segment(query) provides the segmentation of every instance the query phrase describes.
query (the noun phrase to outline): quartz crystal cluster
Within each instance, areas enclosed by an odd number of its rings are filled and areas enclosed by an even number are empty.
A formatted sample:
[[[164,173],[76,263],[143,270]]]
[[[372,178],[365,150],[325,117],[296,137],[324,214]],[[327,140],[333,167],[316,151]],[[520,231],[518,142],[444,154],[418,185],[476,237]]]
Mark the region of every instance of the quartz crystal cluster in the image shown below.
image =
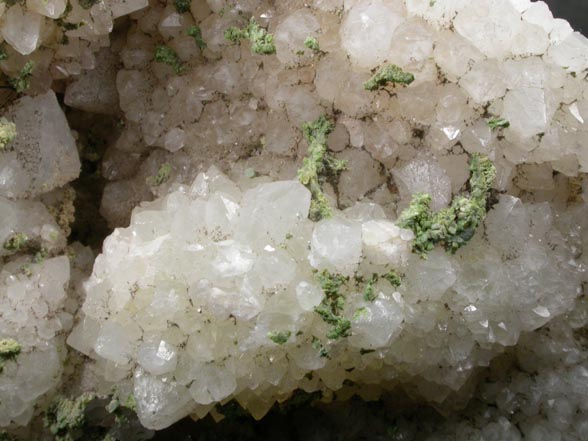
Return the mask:
[[[579,237],[573,247],[575,216],[585,216],[587,211],[554,214],[548,203],[526,204],[514,196],[502,195],[473,241],[453,256],[437,248],[424,259],[410,252],[414,232],[398,228],[377,204],[360,203],[315,224],[309,220],[310,192],[297,181],[247,182],[245,188],[234,183],[212,168],[188,186],[181,186],[165,197],[134,210],[129,228],[118,229],[107,240],[86,286],[85,317],[67,340],[74,348],[102,362],[105,375],[120,379],[131,376],[139,418],[146,427],[160,429],[190,413],[202,417],[217,404],[233,399],[259,419],[278,401],[286,399],[296,388],[328,394],[349,383],[357,393],[367,398],[400,382],[413,383],[428,400],[440,402],[464,385],[477,366],[484,366],[505,347],[516,344],[522,332],[532,331],[571,309],[581,290],[582,276],[574,249],[585,245]],[[393,271],[404,275],[398,283],[385,276]]]
[[[92,401],[85,392],[114,398],[107,411],[121,425],[118,408],[135,409],[142,426],[161,430],[186,416],[222,418],[235,402],[258,420],[278,405],[303,393],[327,402],[358,396],[370,401],[399,392],[448,416],[441,425],[423,417],[399,420],[387,438],[398,440],[588,441],[585,285],[588,281],[588,39],[557,18],[541,0],[29,0],[0,2],[0,68],[11,91],[0,117],[0,428],[29,425],[29,439],[44,439],[37,419],[57,393],[72,399],[50,405],[48,429],[58,441],[98,437],[84,433],[83,406]],[[95,233],[102,218],[110,229],[95,260],[92,251],[75,242],[84,228]],[[493,172],[474,179],[476,161],[489,158]],[[471,214],[474,222],[451,223]],[[423,230],[436,231],[434,237],[423,237]]]
[[[26,2],[22,1],[11,1],[3,2],[0,8],[0,37],[3,43],[0,49],[0,70],[10,78],[17,76],[19,71],[28,64],[33,70],[34,81],[38,90],[46,90],[51,84],[51,79],[58,80],[81,74],[83,70],[96,68],[99,63],[95,55],[100,49],[109,46],[109,35],[113,30],[115,19],[146,7],[148,0],[31,0]]]
[[[343,367],[378,365],[402,331],[405,317],[405,299],[385,277],[391,271],[403,269],[410,258],[412,231],[402,230],[386,219],[383,210],[375,204],[361,203],[315,225],[308,219],[311,193],[297,181],[250,182],[246,188],[237,185],[213,168],[199,175],[191,186],[182,186],[164,198],[135,209],[130,227],[116,230],[104,243],[104,253],[97,258],[92,276],[86,284],[87,297],[83,307],[85,317],[68,339],[69,344],[87,355],[105,361],[104,372],[121,377],[133,373],[133,389],[141,422],[149,428],[162,428],[193,411],[203,416],[217,403],[235,396],[258,418],[264,415],[278,398],[285,398],[299,386],[311,391],[325,388],[338,389],[344,380],[358,375],[348,375]],[[377,274],[383,277],[373,287],[374,299],[365,298],[366,282]],[[316,312],[322,308],[337,317],[329,320]],[[331,284],[340,284],[336,293],[328,290]],[[360,352],[374,353],[377,349],[379,356],[361,356]],[[337,326],[350,327],[346,332]]]
[[[68,211],[67,197],[72,191],[62,187],[77,177],[80,171],[80,162],[76,145],[64,113],[53,90],[40,95],[20,98],[4,111],[4,117],[13,123],[15,132],[0,152],[0,345],[0,428],[15,423],[24,425],[28,423],[47,392],[52,393],[60,383],[66,354],[65,333],[71,330],[77,305],[68,300],[68,291],[73,288],[74,280],[80,281],[83,273],[69,263],[74,254],[80,254],[76,261],[91,265],[92,253],[78,244],[70,249],[71,256],[65,256],[67,230],[71,216]],[[2,354],[3,346],[10,343],[17,345],[18,350],[5,359]]]

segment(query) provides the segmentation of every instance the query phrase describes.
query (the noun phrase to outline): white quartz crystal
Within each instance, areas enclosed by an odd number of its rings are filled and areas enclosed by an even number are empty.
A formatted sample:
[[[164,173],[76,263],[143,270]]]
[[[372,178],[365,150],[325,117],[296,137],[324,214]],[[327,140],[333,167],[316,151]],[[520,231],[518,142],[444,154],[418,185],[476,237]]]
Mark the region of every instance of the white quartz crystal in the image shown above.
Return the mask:
[[[65,316],[60,317],[57,313],[63,309],[66,298],[66,290],[70,275],[70,267],[68,257],[61,256],[30,265],[22,261],[11,262],[0,268],[0,337],[15,339],[22,347],[22,351],[14,362],[6,362],[0,378],[0,426],[7,426],[13,422],[25,425],[33,415],[35,403],[38,398],[58,385],[60,380],[65,347],[61,332],[70,330],[64,327]],[[22,265],[27,265],[27,272],[22,271]]]
[[[76,145],[67,121],[54,93],[50,91],[36,97],[24,97],[17,101],[6,111],[5,116],[16,123],[17,136],[5,151],[0,151],[0,195],[11,198],[33,196],[47,192],[76,178],[80,171],[80,162]]]
[[[9,8],[4,19],[6,24],[2,27],[2,37],[16,50],[23,55],[27,55],[33,52],[38,46],[40,42],[40,36],[43,20],[42,16],[35,13],[24,10],[19,4]]]

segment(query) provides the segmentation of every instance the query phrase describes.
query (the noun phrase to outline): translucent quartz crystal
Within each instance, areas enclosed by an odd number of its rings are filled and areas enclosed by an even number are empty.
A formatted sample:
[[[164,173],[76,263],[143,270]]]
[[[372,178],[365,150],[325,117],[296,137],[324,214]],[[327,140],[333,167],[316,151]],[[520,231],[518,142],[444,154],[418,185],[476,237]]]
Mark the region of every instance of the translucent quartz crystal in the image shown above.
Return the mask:
[[[364,0],[352,3],[340,29],[340,34],[343,48],[350,57],[352,62],[363,68],[371,68],[375,67],[387,59],[392,47],[392,37],[395,30],[404,20],[404,9],[403,2],[396,0],[392,1],[374,0]]]
[[[23,55],[27,55],[33,52],[37,48],[40,43],[40,37],[43,20],[41,16],[33,12],[27,11],[17,4],[9,8],[4,17],[4,24],[1,29],[3,38],[17,51]]]
[[[285,64],[300,61],[301,54],[297,54],[304,45],[306,38],[311,37],[316,37],[320,28],[320,24],[314,15],[306,9],[301,9],[288,15],[287,19],[280,23],[277,28],[275,34],[275,40],[277,56],[280,61]],[[307,55],[312,55],[312,51],[305,47]]]
[[[96,68],[83,73],[72,82],[67,87],[64,99],[65,104],[71,107],[89,112],[103,114],[116,114],[119,112],[118,107],[118,92],[116,88],[116,77],[117,59],[107,48],[97,54],[96,59]]]
[[[34,201],[13,201],[0,197],[0,213],[2,213],[2,222],[0,225],[0,244],[5,244],[14,234],[24,234],[26,238],[34,243],[39,247],[43,247],[50,251],[61,249],[65,246],[66,241],[63,232],[55,222],[54,218],[50,215],[47,209],[42,203]],[[17,250],[11,251],[2,246],[0,249],[0,256],[14,254]]]
[[[12,198],[32,196],[47,192],[76,178],[80,171],[80,162],[76,145],[67,121],[54,93],[50,91],[35,97],[24,97],[18,100],[6,111],[5,116],[16,124],[18,134],[5,151],[0,152],[0,195]]]
[[[446,207],[451,199],[451,181],[445,172],[434,159],[425,157],[417,157],[406,164],[397,166],[392,170],[402,199],[408,204],[411,198],[414,193],[426,193],[431,195],[432,199],[431,206],[434,211]]]
[[[58,18],[62,15],[66,8],[66,0],[55,0],[51,1],[37,0],[27,0],[27,7],[31,10],[47,17],[54,19]]]

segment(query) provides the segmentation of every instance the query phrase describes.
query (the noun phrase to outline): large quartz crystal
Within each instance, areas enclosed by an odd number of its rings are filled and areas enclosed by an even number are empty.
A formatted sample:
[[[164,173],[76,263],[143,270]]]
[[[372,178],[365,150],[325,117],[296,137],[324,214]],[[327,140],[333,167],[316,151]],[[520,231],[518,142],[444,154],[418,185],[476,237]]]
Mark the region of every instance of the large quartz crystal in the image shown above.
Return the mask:
[[[76,178],[80,171],[80,163],[76,145],[65,116],[53,91],[36,97],[24,97],[17,101],[6,111],[5,116],[16,124],[17,135],[12,143],[8,145],[5,151],[0,151],[0,195],[11,198],[18,198],[37,195],[61,186]]]

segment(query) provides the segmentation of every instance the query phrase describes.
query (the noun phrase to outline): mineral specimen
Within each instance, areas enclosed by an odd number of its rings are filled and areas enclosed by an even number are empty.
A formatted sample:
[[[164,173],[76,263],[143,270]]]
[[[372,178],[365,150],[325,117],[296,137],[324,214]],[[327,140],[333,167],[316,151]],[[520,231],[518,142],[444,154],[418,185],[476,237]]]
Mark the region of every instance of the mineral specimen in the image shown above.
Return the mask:
[[[221,418],[249,414],[256,418],[304,405],[303,439],[361,438],[401,440],[588,440],[586,417],[587,236],[588,40],[538,2],[521,0],[324,0],[275,2],[262,0],[125,0],[30,0],[0,3],[0,68],[5,75],[5,101],[0,129],[0,426],[25,439],[145,439],[153,434],[130,422],[133,407],[145,427],[162,430],[184,416]],[[331,417],[314,420],[308,407],[313,400],[334,401]],[[99,257],[73,240],[89,240],[99,243],[107,235]],[[389,401],[383,413],[348,397]],[[435,418],[424,406],[440,410]]]

